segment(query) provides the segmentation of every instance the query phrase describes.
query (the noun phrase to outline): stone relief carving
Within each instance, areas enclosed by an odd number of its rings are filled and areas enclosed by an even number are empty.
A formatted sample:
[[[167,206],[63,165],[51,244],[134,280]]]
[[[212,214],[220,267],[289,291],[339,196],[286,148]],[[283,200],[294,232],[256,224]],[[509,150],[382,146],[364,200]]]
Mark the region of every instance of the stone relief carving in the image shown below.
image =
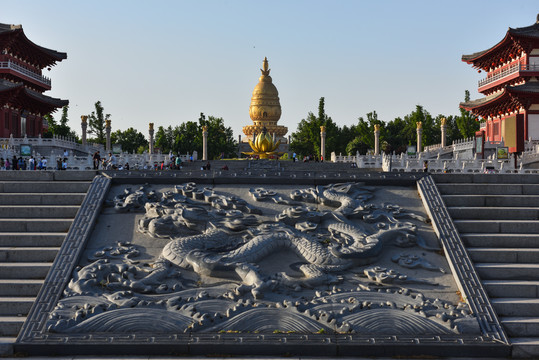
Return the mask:
[[[378,206],[367,202],[375,197],[376,189],[352,182],[291,191],[289,199],[275,191],[252,187],[247,193],[257,202],[270,202],[281,209],[273,218],[264,215],[263,210],[238,197],[187,183],[175,186],[173,191],[158,192],[145,186],[134,191],[127,189],[110,204],[118,213],[143,212],[137,223],[137,230],[151,238],[171,240],[163,247],[159,257],[150,261],[140,261],[141,248],[129,243],[120,243],[100,249],[87,258],[91,262],[75,270],[73,277],[48,322],[48,331],[65,333],[104,332],[251,332],[415,334],[479,333],[478,323],[465,304],[426,298],[422,293],[402,287],[407,284],[436,287],[436,282],[407,275],[406,271],[417,269],[446,273],[441,266],[433,264],[419,256],[407,254],[395,255],[390,259],[403,269],[396,270],[377,265],[382,254],[393,247],[419,248],[423,251],[440,250],[427,244],[417,232],[417,222],[427,222],[426,218],[393,204]]]

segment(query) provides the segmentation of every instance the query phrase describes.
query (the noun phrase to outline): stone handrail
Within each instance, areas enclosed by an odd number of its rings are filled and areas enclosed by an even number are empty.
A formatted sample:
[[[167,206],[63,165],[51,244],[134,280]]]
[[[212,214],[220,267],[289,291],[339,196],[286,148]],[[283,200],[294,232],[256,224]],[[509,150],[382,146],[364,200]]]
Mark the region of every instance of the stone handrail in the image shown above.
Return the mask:
[[[15,71],[21,74],[31,78],[46,85],[50,87],[51,85],[51,80],[48,78],[44,76],[27,69],[11,61],[3,61],[1,62],[0,63],[0,69],[10,69]]]

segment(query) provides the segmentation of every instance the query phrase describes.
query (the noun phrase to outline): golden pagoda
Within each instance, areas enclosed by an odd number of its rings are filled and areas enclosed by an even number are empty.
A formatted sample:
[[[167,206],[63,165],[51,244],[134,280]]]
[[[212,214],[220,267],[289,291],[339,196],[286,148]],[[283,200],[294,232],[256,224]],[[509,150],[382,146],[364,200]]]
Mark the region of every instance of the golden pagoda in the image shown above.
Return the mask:
[[[274,135],[276,139],[283,139],[287,132],[287,127],[276,124],[281,116],[281,108],[278,95],[278,91],[273,83],[270,75],[270,71],[267,58],[265,57],[263,64],[262,74],[259,79],[258,83],[255,87],[252,94],[251,103],[249,110],[250,117],[254,125],[243,126],[243,133],[247,136],[247,140],[256,141],[255,136],[261,134],[265,127],[267,134]]]

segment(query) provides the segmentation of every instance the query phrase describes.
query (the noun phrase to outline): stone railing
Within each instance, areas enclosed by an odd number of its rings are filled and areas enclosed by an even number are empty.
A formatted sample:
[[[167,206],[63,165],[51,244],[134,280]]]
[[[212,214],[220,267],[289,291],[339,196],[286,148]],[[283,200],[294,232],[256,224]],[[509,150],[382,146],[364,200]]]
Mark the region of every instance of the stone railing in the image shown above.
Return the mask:
[[[36,73],[21,66],[11,61],[2,61],[0,64],[0,69],[9,69],[26,76],[43,84],[49,87],[51,86],[51,80],[43,75]]]
[[[105,150],[103,145],[99,144],[89,143],[83,145],[75,141],[75,139],[66,137],[56,136],[52,138],[43,138],[39,136],[35,138],[30,138],[26,137],[20,138],[11,137],[7,138],[0,138],[0,147],[5,149],[7,148],[16,150],[20,149],[20,145],[31,145],[34,147],[46,147],[52,149],[42,154],[34,150],[34,156],[43,155],[52,155],[48,152],[57,153],[67,150],[71,152],[76,152],[84,154],[92,154],[98,151],[104,153]]]
[[[458,157],[450,159],[428,159],[412,157],[403,154],[396,156],[394,155],[384,156],[383,163],[383,170],[389,172],[422,172],[426,170],[431,173],[539,173],[539,169],[525,169],[521,157],[517,158],[517,167],[515,167],[515,159],[512,154],[508,160],[497,160],[494,155],[486,159],[479,159],[476,157],[470,160],[466,159],[459,159]]]
[[[168,168],[171,161],[170,154],[134,154],[122,153],[115,156],[116,160],[117,168],[124,168],[126,164],[129,164],[129,168],[133,170],[142,170],[161,169],[161,164],[163,164],[163,168]],[[89,170],[93,169],[93,155],[81,156],[75,156],[71,153],[65,158],[62,153],[45,156],[34,156],[36,167],[39,161],[44,157],[47,161],[47,169],[51,170],[58,169],[61,165],[57,164],[67,158],[67,170]],[[12,160],[13,156],[20,157],[19,153],[10,149],[0,149],[0,158]],[[197,161],[197,156],[196,151],[191,155],[179,155],[183,165],[188,164],[192,161]],[[107,164],[100,163],[99,169],[103,169],[107,168]],[[24,157],[27,164],[29,157]],[[102,159],[108,159],[105,155]]]

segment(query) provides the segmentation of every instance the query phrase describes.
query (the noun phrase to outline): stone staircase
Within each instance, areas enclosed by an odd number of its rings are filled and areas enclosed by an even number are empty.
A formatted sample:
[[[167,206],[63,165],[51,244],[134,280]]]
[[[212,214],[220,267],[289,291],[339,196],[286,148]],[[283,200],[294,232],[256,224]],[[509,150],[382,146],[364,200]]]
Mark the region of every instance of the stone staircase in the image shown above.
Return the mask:
[[[90,185],[90,181],[31,181],[0,180],[0,354],[7,352],[5,348],[11,346],[19,332],[48,272]]]
[[[513,357],[539,357],[539,177],[534,175],[455,175],[433,175],[440,192],[478,273],[512,345]]]

